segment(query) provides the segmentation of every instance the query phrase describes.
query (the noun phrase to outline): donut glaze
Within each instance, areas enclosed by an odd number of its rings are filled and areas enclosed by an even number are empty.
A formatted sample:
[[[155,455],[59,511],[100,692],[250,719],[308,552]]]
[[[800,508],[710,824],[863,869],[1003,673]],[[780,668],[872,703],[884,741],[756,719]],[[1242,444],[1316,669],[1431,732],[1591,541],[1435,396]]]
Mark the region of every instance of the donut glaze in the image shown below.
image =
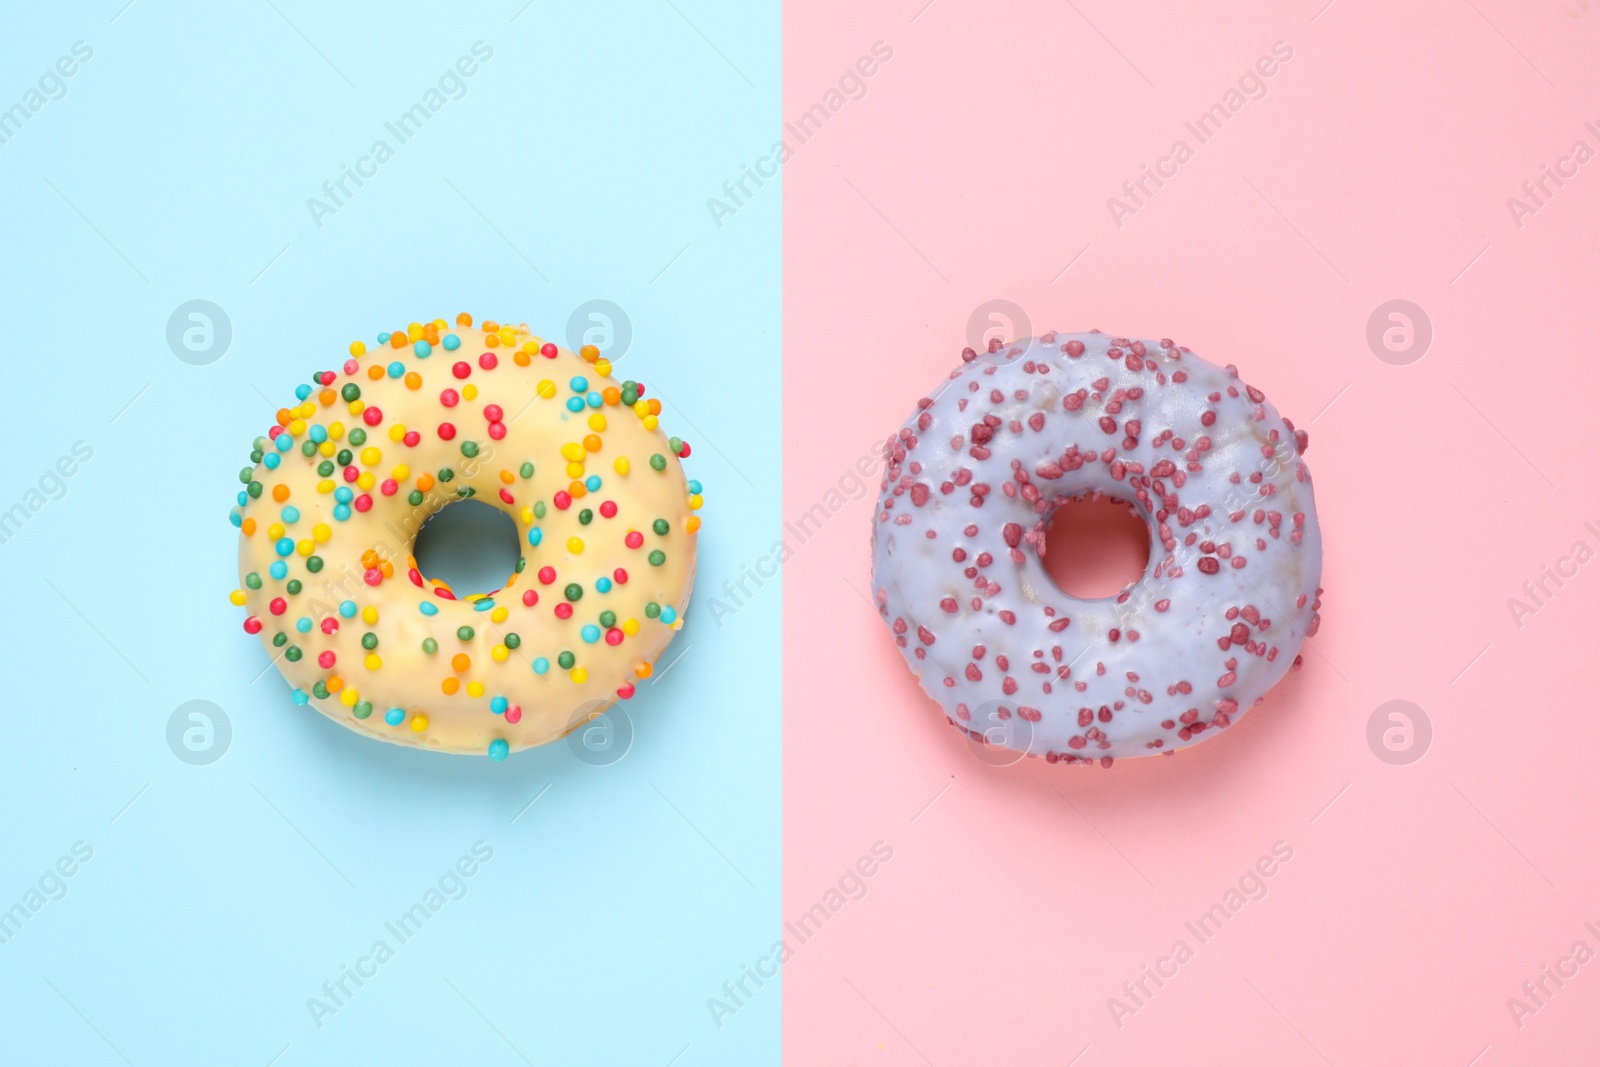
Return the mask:
[[[239,530],[240,587],[231,596],[292,688],[292,698],[358,732],[390,742],[494,758],[560,738],[620,699],[631,698],[681,625],[695,570],[700,485],[686,480],[680,461],[691,449],[659,428],[660,403],[637,381],[613,381],[611,365],[590,345],[575,354],[514,327],[461,316],[379,335],[373,351],[357,340],[339,371],[318,371],[254,444],[231,520]],[[523,555],[503,588],[484,594],[460,592],[419,572],[412,551],[414,535],[429,516],[465,497],[492,504],[515,520]]]
[[[963,362],[884,445],[885,473],[873,522],[873,585],[876,606],[920,685],[972,741],[1069,764],[1172,752],[1233,724],[1299,661],[1300,644],[1319,627],[1321,546],[1309,470],[1302,458],[1308,440],[1232,367],[1217,367],[1170,341],[1136,341],[1095,333],[1054,334],[963,353]],[[1044,569],[1045,532],[1056,506],[1096,493],[1127,501],[1151,529],[1150,563],[1143,577],[1114,597],[1086,601],[1061,592]]]

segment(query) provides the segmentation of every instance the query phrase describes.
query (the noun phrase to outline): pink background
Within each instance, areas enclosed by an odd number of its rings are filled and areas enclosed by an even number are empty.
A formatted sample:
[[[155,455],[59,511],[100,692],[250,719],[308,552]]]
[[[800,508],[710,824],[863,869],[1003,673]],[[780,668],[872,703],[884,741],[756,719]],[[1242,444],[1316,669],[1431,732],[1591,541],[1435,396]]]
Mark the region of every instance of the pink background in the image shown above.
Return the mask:
[[[1505,201],[1581,138],[1600,151],[1600,5],[1576,0],[1185,4],[1033,3],[811,0],[786,6],[784,117],[794,121],[881,39],[894,55],[794,156],[785,167],[785,514],[792,522],[820,501],[957,361],[974,308],[997,297],[1023,307],[1033,327],[1172,337],[1215,362],[1233,362],[1309,435],[1326,550],[1324,626],[1295,673],[1237,727],[1187,753],[1093,769],[985,765],[914,684],[869,605],[868,499],[849,500],[785,565],[785,919],[807,911],[880,839],[894,852],[845,906],[784,967],[786,1061],[801,1064],[1567,1064],[1600,1048],[1600,958],[1589,962],[1518,1028],[1506,1002],[1581,939],[1600,953],[1600,869],[1594,760],[1600,559],[1590,561],[1519,628],[1506,602],[1581,539],[1600,551],[1594,396],[1600,383],[1600,158],[1517,228]],[[1295,55],[1144,207],[1115,226],[1105,202],[1176,139],[1278,40]],[[1366,342],[1368,316],[1394,297],[1417,302],[1433,323],[1432,347],[1411,366],[1380,362]],[[1368,747],[1368,717],[1392,699],[1414,701],[1433,725],[1431,748],[1414,764],[1388,765]],[[1208,944],[1185,929],[1280,840],[1294,855]],[[1195,956],[1118,1027],[1107,1001],[1182,938]]]

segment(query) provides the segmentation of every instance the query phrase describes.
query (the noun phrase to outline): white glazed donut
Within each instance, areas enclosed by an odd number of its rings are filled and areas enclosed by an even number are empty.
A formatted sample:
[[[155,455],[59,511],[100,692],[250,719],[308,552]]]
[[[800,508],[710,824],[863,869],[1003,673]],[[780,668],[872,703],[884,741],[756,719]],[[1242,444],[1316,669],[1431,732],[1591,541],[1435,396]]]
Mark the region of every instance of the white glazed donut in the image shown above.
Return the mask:
[[[964,362],[885,444],[885,474],[873,523],[873,586],[876,605],[920,685],[973,741],[1069,764],[1172,752],[1235,722],[1295,665],[1303,639],[1317,632],[1322,554],[1309,471],[1301,457],[1308,440],[1231,366],[1220,368],[1169,341],[1133,341],[1092,333],[1040,337],[963,353]],[[1150,563],[1143,577],[1114,597],[1088,601],[1061,593],[1043,567],[1044,532],[1057,505],[1099,492],[1129,502],[1152,530]]]

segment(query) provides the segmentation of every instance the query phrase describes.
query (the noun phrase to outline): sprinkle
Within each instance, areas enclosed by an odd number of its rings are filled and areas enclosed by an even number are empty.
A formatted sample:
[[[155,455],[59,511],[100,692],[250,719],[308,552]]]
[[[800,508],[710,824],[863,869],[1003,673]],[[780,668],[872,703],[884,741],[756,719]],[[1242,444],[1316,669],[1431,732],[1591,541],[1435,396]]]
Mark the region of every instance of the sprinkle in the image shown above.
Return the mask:
[[[490,759],[496,761],[503,761],[509,753],[509,745],[507,740],[497,738],[489,742],[487,753]]]

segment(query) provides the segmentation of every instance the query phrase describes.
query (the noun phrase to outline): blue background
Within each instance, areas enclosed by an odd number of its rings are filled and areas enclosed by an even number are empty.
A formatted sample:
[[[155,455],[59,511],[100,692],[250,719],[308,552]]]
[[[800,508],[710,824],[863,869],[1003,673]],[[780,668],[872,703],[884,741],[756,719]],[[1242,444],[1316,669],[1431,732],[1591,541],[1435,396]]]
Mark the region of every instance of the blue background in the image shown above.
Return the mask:
[[[7,397],[0,510],[11,507],[80,439],[94,455],[0,550],[5,605],[0,660],[10,690],[0,762],[0,909],[11,906],[79,839],[95,854],[0,952],[0,1062],[29,1064],[326,1063],[754,1064],[778,1060],[780,992],[774,979],[719,1030],[705,1002],[777,940],[780,886],[780,595],[775,581],[719,627],[705,606],[710,594],[771,546],[778,530],[780,195],[772,186],[716,228],[705,202],[774,140],[779,104],[779,5],[679,0],[429,5],[429,14],[295,0],[219,5],[113,0],[91,6],[31,5],[0,41],[0,108],[8,107],[80,39],[94,55],[0,150],[1,391]],[[662,425],[696,447],[687,470],[707,486],[696,598],[664,672],[630,703],[633,746],[617,764],[593,767],[559,743],[496,763],[380,746],[289,702],[288,689],[226,598],[237,582],[236,533],[225,519],[250,442],[313,370],[337,365],[349,340],[459,311],[519,322],[562,342],[569,312],[594,297],[626,309],[634,339],[618,370],[645,381],[666,404]],[[166,345],[168,315],[191,298],[215,301],[232,322],[232,347],[211,365],[185,364]],[[167,747],[168,716],[194,698],[222,706],[234,735],[218,763],[190,767]],[[383,930],[481,839],[495,855],[407,945]],[[384,130],[480,39],[495,56],[404,146]],[[319,229],[305,202],[382,136],[397,154]],[[319,1029],[305,1002],[382,937],[397,954]]]

